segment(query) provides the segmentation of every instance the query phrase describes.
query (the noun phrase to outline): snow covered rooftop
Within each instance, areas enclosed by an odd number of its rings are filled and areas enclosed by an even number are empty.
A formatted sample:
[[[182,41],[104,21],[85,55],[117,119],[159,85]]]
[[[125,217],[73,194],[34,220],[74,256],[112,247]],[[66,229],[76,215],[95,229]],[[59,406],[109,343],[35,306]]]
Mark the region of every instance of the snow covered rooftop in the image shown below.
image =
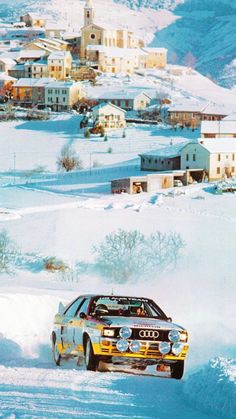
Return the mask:
[[[230,114],[222,119],[225,121],[236,121],[236,112],[234,112]]]
[[[201,112],[206,108],[207,104],[206,102],[195,102],[190,100],[186,100],[186,101],[180,103],[176,103],[170,106],[169,106],[168,110],[171,112]]]
[[[22,50],[19,55],[19,57],[20,59],[25,58],[41,58],[44,54],[45,56],[45,51],[39,50]]]
[[[208,139],[200,140],[200,144],[212,154],[217,153],[236,153],[236,139],[228,138],[219,138],[212,140],[213,139]]]
[[[185,142],[178,143],[173,145],[170,145],[166,147],[161,148],[157,150],[152,151],[145,153],[140,154],[141,157],[164,157],[173,158],[179,156],[182,149],[188,144],[189,144],[189,141],[185,141]]]
[[[123,112],[124,113],[126,113],[126,111],[115,105],[111,103],[103,102],[93,107],[92,110],[95,111],[108,107],[108,106],[116,109]]]
[[[236,120],[224,120],[226,119],[219,121],[202,121],[201,126],[201,133],[204,134],[236,134]]]
[[[69,56],[70,56],[70,55],[69,51],[56,51],[52,52],[49,56],[48,59],[63,59]]]
[[[17,79],[6,74],[7,73],[2,72],[1,74],[0,72],[0,80],[11,81],[16,81]]]
[[[138,95],[143,94],[150,98],[150,96],[145,91],[141,91],[138,89],[127,89],[115,90],[113,91],[109,89],[109,91],[107,91],[107,90],[100,93],[99,98],[99,99],[103,99],[107,100],[111,99],[135,99]]]
[[[0,55],[0,61],[8,65],[14,65],[16,64],[14,60],[10,58],[4,57],[2,59]]]
[[[152,52],[155,53],[166,53],[168,50],[165,48],[148,47],[147,47],[143,48],[142,48],[145,52],[152,53]]]
[[[54,81],[52,78],[20,78],[15,84],[14,82],[14,87],[24,87],[43,86]]]
[[[80,82],[68,81],[54,81],[50,83],[47,86],[47,88],[65,88],[63,89],[67,88],[71,88],[73,86],[80,86],[81,84]]]

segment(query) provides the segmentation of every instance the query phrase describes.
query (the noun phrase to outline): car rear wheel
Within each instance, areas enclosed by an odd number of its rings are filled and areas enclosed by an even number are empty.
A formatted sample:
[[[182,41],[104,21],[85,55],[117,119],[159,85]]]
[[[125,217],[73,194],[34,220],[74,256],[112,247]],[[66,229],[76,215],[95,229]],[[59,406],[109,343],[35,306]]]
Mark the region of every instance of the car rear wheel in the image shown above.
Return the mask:
[[[52,335],[52,339],[53,345],[52,344],[53,355],[54,361],[57,366],[60,366],[61,362],[61,358],[62,358],[60,353],[58,349],[58,345],[55,334],[53,337]]]
[[[98,356],[94,355],[92,344],[90,339],[88,337],[85,344],[85,362],[87,370],[93,371],[97,371],[98,367],[99,360]]]
[[[178,361],[174,364],[171,367],[171,377],[177,379],[181,379],[183,377],[184,369],[184,361],[180,360],[181,361]]]

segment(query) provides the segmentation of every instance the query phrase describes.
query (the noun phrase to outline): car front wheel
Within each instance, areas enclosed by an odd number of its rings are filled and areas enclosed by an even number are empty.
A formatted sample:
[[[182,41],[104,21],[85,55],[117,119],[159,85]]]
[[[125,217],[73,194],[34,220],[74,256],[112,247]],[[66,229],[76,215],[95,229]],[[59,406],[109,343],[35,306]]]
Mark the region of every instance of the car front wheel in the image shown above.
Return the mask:
[[[87,370],[93,371],[97,371],[98,367],[99,360],[98,356],[94,355],[92,344],[90,339],[88,338],[87,338],[85,346],[85,362]]]
[[[171,377],[177,379],[181,379],[183,377],[184,369],[184,361],[180,360],[181,361],[178,361],[174,364],[171,367]]]
[[[52,345],[53,355],[54,361],[57,366],[60,366],[61,362],[61,355],[58,349],[58,346],[55,334],[53,337],[52,335]]]

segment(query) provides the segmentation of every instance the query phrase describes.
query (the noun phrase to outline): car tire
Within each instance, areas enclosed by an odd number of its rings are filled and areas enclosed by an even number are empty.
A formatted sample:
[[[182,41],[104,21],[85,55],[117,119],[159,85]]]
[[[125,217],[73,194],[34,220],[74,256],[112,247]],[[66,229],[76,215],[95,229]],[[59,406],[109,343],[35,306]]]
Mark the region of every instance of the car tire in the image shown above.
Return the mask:
[[[53,342],[52,346],[53,354],[54,361],[57,366],[60,366],[61,364],[61,360],[62,358],[60,352],[58,350],[57,342],[56,337],[54,334],[52,337],[52,344]]]
[[[184,371],[184,361],[180,360],[181,361],[178,361],[174,364],[171,367],[171,377],[175,379],[181,379],[183,377]]]
[[[85,361],[86,369],[92,371],[97,371],[99,362],[99,360],[98,356],[94,355],[92,344],[90,338],[87,338],[86,342],[85,343]]]

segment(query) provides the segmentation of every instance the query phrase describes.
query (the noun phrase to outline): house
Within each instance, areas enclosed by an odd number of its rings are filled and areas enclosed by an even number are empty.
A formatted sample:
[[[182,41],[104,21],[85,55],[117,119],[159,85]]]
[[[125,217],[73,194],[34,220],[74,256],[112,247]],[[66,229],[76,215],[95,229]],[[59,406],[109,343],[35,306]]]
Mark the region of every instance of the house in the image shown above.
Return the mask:
[[[24,107],[29,107],[37,105],[44,106],[45,104],[45,86],[53,81],[52,79],[46,78],[35,79],[31,78],[22,78],[12,85],[12,95],[13,103],[19,105],[26,106]]]
[[[48,84],[45,88],[45,105],[50,108],[54,111],[66,111],[72,108],[72,107],[83,95],[82,87],[80,82],[66,81],[55,81]]]
[[[24,63],[22,64],[16,64],[15,66],[8,70],[8,75],[16,79],[25,78],[25,65]]]
[[[40,15],[37,14],[32,12],[27,13],[27,14],[20,16],[20,21],[25,23],[26,26],[29,27],[35,26],[40,28],[45,27],[46,23],[49,18],[48,16]]]
[[[88,45],[98,45],[110,47],[129,48],[138,48],[144,45],[141,40],[134,36],[133,32],[127,30],[129,29],[119,28],[117,29],[113,27],[103,23],[95,22],[95,13],[93,5],[92,0],[86,0],[84,11],[84,25],[81,29],[81,46],[80,55],[81,59],[86,58],[86,52]]]
[[[110,88],[109,91],[102,92],[97,99],[100,102],[109,102],[127,111],[134,110],[140,110],[145,108],[150,105],[151,98],[146,92],[135,89],[134,90],[130,89],[123,89],[115,91],[110,91]]]
[[[95,125],[101,125],[106,129],[112,129],[125,128],[126,126],[125,115],[125,111],[122,109],[110,103],[102,103],[92,108],[92,117]]]
[[[188,143],[181,151],[181,169],[194,168],[198,167],[203,168],[208,177],[209,181],[219,180],[228,177],[236,176],[236,141],[228,138],[218,138],[213,141],[210,139],[202,140],[197,143]]]
[[[140,154],[141,162],[141,170],[152,171],[168,171],[179,170],[181,167],[181,160],[180,153],[182,149],[186,145],[187,141],[168,146],[157,150],[144,153]]]
[[[47,38],[51,38],[62,39],[63,35],[66,31],[67,30],[66,25],[66,24],[54,22],[47,22],[45,28],[45,37]]]
[[[165,48],[158,48],[146,47],[141,49],[145,52],[147,53],[146,60],[146,68],[165,68],[167,64],[167,49]]]
[[[202,121],[201,126],[201,137],[204,138],[228,138],[226,137],[236,138],[236,120],[231,120],[226,118],[219,121]]]
[[[146,65],[146,55],[148,54],[139,48],[129,48],[109,47],[101,45],[88,45],[86,52],[86,56],[88,63],[103,72],[116,73],[133,74],[136,69],[144,69]]]
[[[183,126],[188,127],[195,128],[199,126],[202,120],[206,120],[210,121],[219,120],[223,119],[229,112],[223,107],[219,107],[202,101],[200,102],[195,102],[190,100],[186,100],[181,103],[177,103],[172,105],[168,108],[168,115],[169,121],[171,125],[175,125],[179,124]]]
[[[195,181],[202,181],[205,177],[210,181],[219,180],[225,177],[230,177],[235,175],[236,171],[236,141],[228,138],[217,138],[213,141],[210,139],[202,140],[201,138],[199,142],[187,142],[176,144],[173,146],[165,147],[158,150],[147,153],[141,154],[141,170],[150,170],[163,172],[176,170],[186,172],[186,176],[182,178],[178,177],[185,184]]]
[[[23,77],[30,78],[41,78],[48,77],[48,68],[47,61],[41,60],[40,61],[32,62],[26,62],[24,66],[25,72],[25,76]]]
[[[1,58],[1,55],[0,57],[0,72],[6,72],[8,75],[8,72],[11,68],[15,66],[16,62],[13,59],[9,58]]]
[[[48,72],[49,76],[58,80],[64,80],[68,77],[69,77],[72,64],[72,56],[70,52],[68,51],[55,51],[48,56]]]

